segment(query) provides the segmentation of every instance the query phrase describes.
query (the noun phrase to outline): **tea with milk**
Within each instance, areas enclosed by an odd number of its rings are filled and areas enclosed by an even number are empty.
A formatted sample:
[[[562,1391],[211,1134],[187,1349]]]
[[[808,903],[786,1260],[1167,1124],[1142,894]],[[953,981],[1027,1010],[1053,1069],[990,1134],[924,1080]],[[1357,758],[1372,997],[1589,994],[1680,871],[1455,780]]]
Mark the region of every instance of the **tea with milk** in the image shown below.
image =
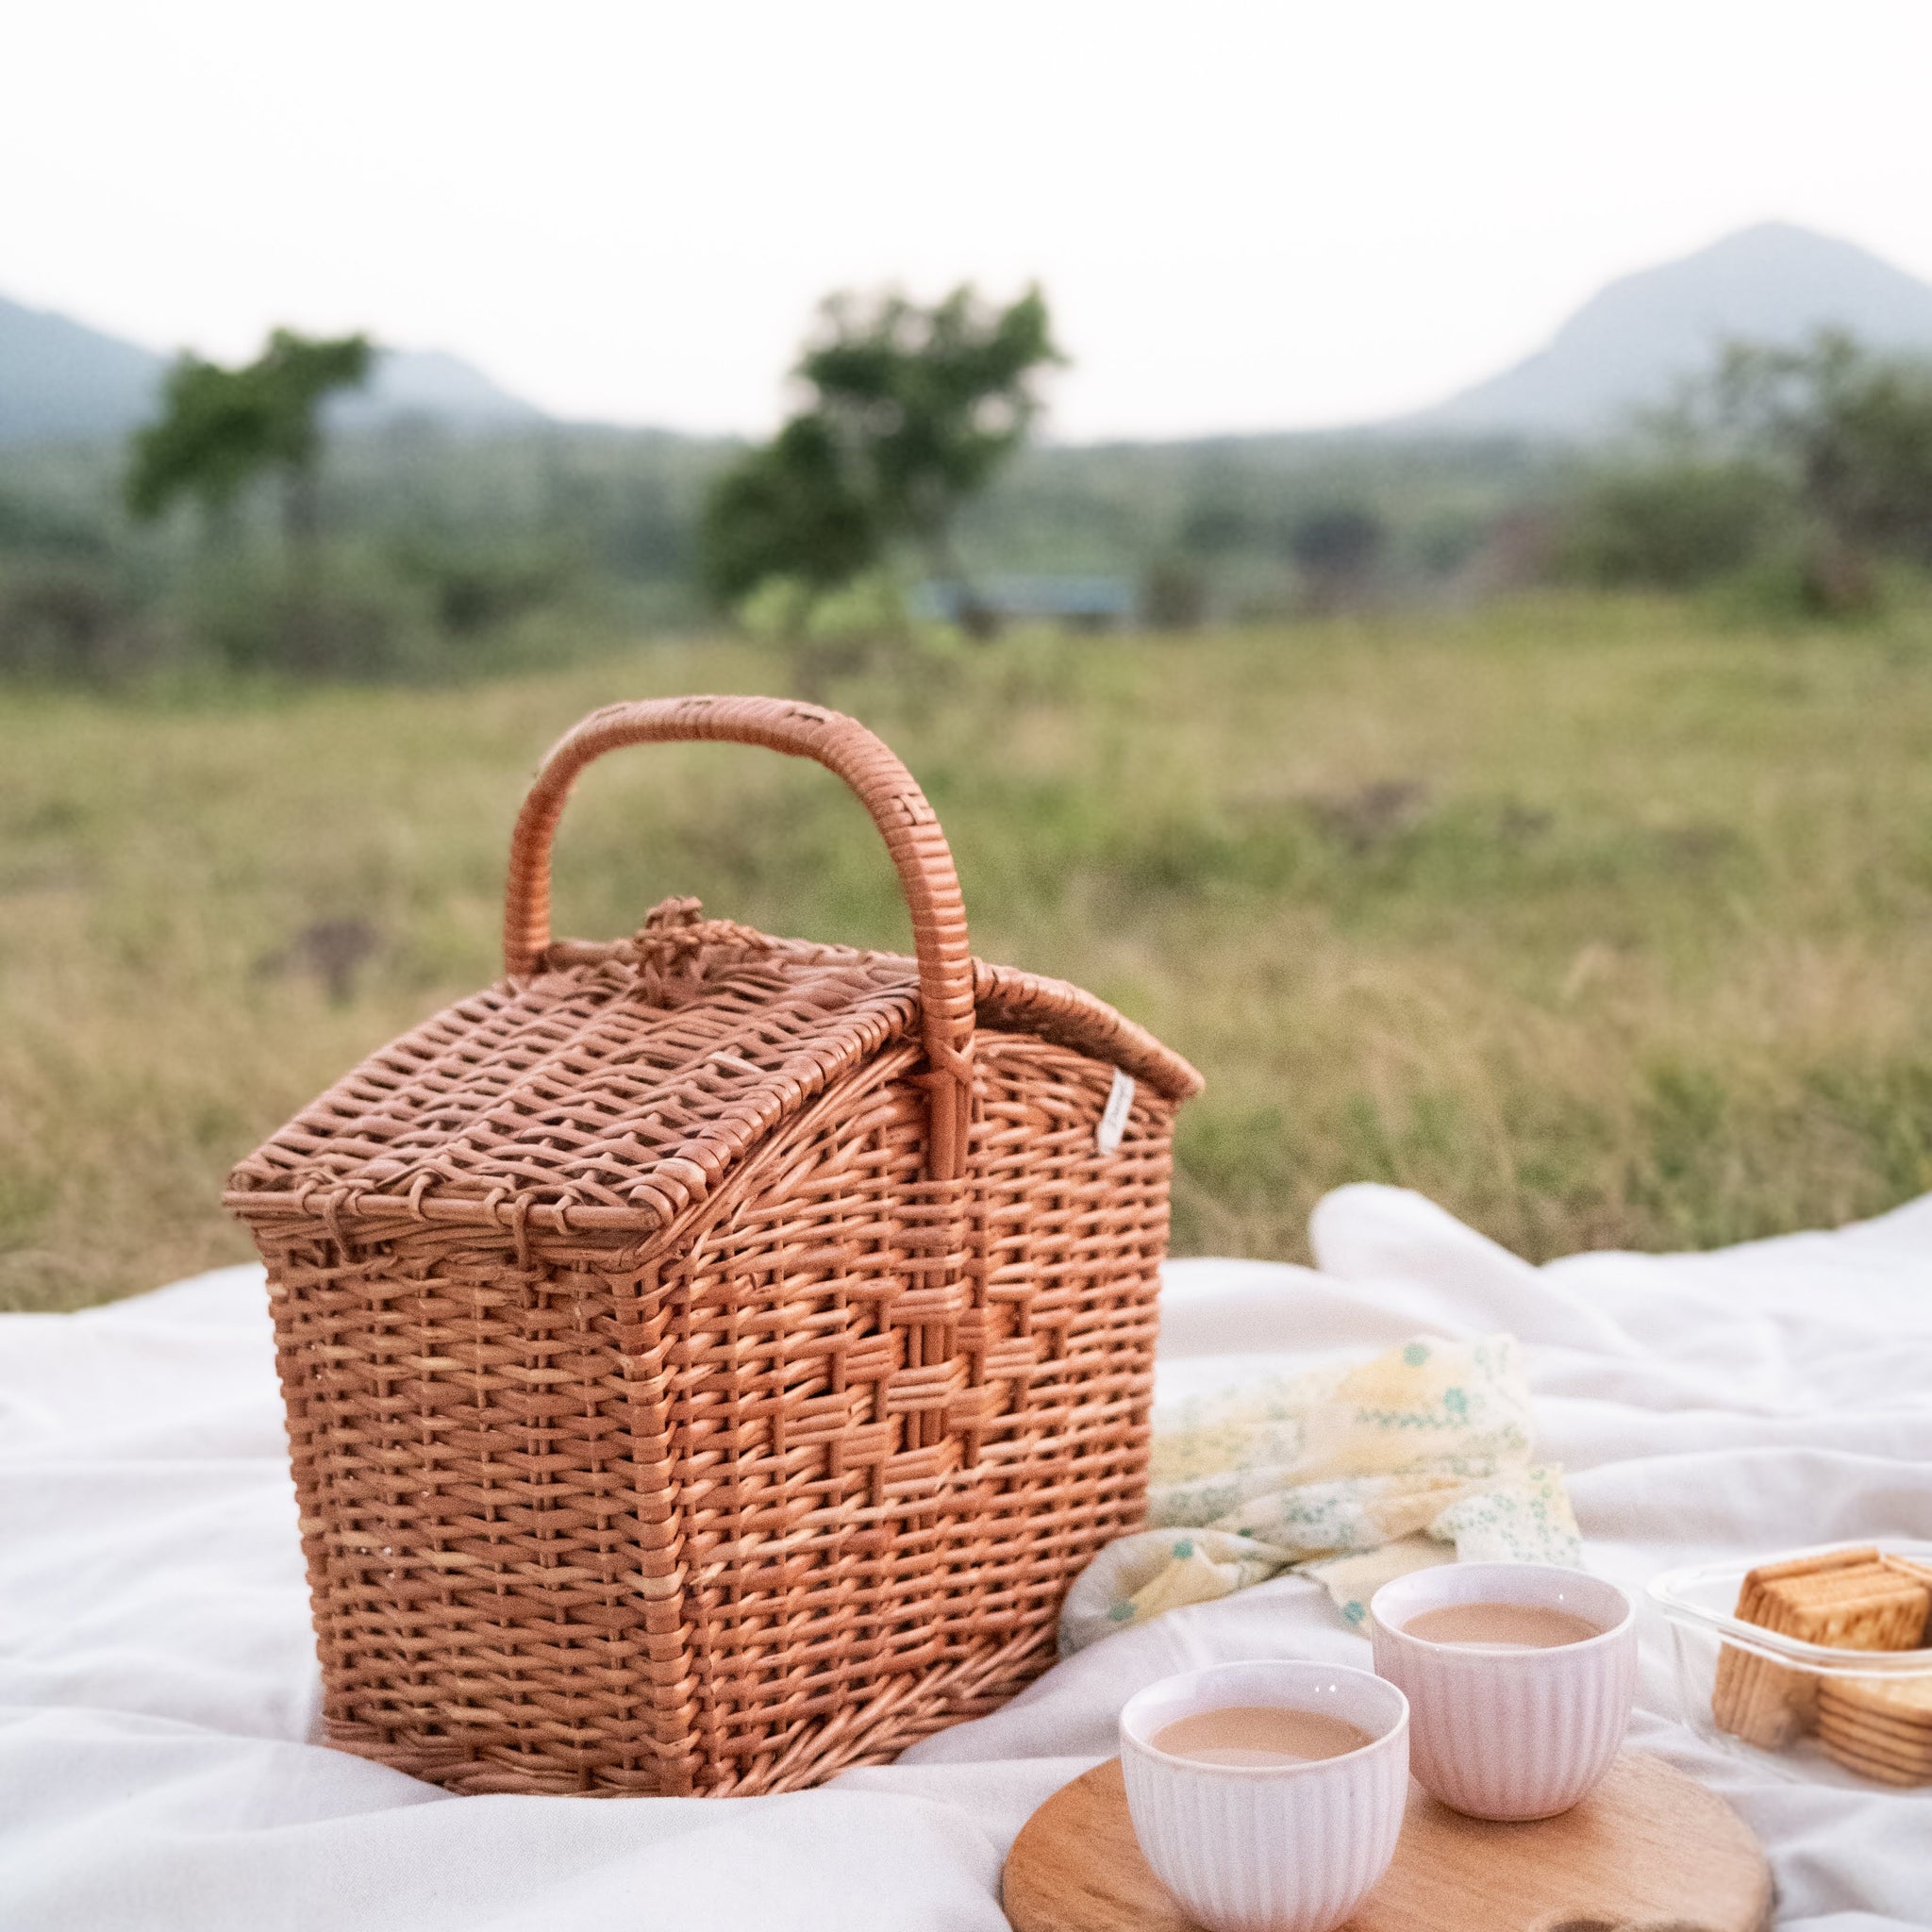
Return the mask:
[[[1490,1651],[1553,1648],[1587,1641],[1604,1634],[1599,1626],[1572,1612],[1555,1607],[1531,1603],[1475,1602],[1440,1605],[1410,1618],[1401,1626],[1406,1635],[1430,1642]]]
[[[1197,1712],[1170,1723],[1153,1735],[1150,1742],[1160,1751],[1206,1764],[1240,1768],[1270,1768],[1333,1757],[1359,1749],[1373,1741],[1371,1734],[1332,1714],[1288,1707],[1230,1707]]]

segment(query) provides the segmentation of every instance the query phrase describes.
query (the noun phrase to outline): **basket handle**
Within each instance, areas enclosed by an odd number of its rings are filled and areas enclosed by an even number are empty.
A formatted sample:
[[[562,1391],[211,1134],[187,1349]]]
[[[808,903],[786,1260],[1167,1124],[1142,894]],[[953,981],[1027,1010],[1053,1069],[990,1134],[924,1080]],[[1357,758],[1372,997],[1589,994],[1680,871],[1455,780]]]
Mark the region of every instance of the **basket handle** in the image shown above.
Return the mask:
[[[506,974],[518,979],[539,971],[550,943],[551,850],[558,823],[577,773],[604,753],[628,744],[717,741],[757,745],[818,761],[848,783],[884,837],[911,912],[931,1103],[928,1174],[935,1180],[955,1180],[963,1171],[972,1091],[974,1016],[974,971],[961,896],[950,850],[929,804],[905,766],[878,738],[849,716],[808,705],[756,696],[696,696],[615,704],[592,713],[569,731],[547,754],[519,815],[511,841],[504,926]]]

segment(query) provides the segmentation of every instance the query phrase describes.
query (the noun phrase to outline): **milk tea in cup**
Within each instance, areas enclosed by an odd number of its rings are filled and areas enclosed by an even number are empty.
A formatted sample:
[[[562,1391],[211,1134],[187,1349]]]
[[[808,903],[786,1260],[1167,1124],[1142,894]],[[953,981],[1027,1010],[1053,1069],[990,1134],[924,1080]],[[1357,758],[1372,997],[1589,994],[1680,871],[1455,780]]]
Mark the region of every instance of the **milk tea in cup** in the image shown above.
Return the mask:
[[[1370,1606],[1375,1672],[1402,1688],[1411,1703],[1411,1765],[1418,1781],[1442,1803],[1470,1815],[1495,1820],[1526,1820],[1557,1815],[1583,1800],[1608,1770],[1624,1737],[1635,1692],[1637,1653],[1634,1607],[1617,1586],[1575,1571],[1522,1563],[1438,1565],[1396,1579],[1377,1591]]]
[[[1163,1725],[1150,1740],[1157,1750],[1197,1762],[1247,1768],[1276,1767],[1339,1757],[1373,1742],[1372,1734],[1341,1718],[1319,1711],[1272,1706],[1225,1706],[1194,1713]]]
[[[1343,1924],[1389,1868],[1401,1827],[1408,1787],[1407,1705],[1396,1687],[1364,1671],[1309,1661],[1282,1659],[1212,1666],[1161,1680],[1129,1700],[1121,1717],[1122,1765],[1134,1832],[1151,1869],[1195,1923],[1212,1932],[1328,1932]]]
[[[1411,1616],[1401,1627],[1408,1636],[1433,1642],[1486,1651],[1504,1651],[1551,1648],[1590,1640],[1603,1634],[1603,1626],[1571,1611],[1546,1605],[1492,1601],[1444,1604]]]

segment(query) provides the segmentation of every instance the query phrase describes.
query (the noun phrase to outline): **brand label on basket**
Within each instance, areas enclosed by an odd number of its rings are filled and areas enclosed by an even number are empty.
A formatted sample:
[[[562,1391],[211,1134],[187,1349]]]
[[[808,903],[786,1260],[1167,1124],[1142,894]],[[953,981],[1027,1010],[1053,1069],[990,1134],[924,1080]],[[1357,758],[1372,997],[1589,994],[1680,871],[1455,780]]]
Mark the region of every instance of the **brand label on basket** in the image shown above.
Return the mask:
[[[1096,1128],[1096,1144],[1101,1154],[1111,1154],[1118,1148],[1125,1131],[1136,1091],[1134,1079],[1116,1068],[1107,1105]]]

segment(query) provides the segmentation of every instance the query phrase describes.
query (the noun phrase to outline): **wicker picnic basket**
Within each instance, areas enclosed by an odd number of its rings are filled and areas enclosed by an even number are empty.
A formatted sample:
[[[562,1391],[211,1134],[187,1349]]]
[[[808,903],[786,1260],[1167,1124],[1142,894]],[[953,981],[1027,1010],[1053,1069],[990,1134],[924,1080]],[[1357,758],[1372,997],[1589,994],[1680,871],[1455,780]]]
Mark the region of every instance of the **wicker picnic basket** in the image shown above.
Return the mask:
[[[266,1258],[331,1742],[460,1791],[751,1794],[805,1786],[999,1705],[1047,1662],[1063,1589],[1099,1545],[1141,1521],[1174,1108],[1201,1084],[1188,1064],[1085,991],[972,958],[952,857],[925,798],[891,752],[852,719],[800,704],[729,696],[618,705],[587,718],[548,755],[514,828],[507,898],[505,978],[375,1054],[239,1166],[226,1194]],[[817,759],[853,787],[882,832],[911,909],[916,958],[769,937],[675,899],[613,944],[550,940],[549,847],[581,767],[618,745],[724,739]]]

